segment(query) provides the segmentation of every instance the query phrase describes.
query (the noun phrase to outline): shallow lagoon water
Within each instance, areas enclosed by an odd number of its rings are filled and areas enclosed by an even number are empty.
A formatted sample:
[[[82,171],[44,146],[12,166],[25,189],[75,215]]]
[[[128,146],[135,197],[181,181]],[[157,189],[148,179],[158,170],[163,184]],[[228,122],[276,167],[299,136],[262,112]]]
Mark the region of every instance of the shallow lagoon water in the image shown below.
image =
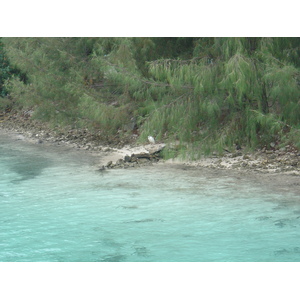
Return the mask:
[[[300,196],[294,193],[279,192],[259,181],[242,178],[231,172],[201,170],[164,165],[135,169],[97,171],[93,166],[94,158],[69,150],[55,149],[42,145],[32,145],[0,136],[0,261],[44,261],[127,262],[165,262],[170,261],[174,262],[271,261],[300,261]]]

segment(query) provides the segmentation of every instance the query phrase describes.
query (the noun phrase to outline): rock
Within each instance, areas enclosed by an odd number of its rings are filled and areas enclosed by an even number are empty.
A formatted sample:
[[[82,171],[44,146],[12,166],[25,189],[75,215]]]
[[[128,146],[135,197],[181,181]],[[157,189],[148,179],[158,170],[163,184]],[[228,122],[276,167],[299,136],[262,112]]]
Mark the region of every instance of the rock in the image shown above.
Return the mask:
[[[148,153],[144,152],[140,152],[142,153],[135,153],[130,156],[126,155],[125,155],[124,159],[120,159],[114,163],[111,161],[107,162],[106,168],[111,168],[109,169],[115,168],[119,168],[138,167],[148,165],[152,165],[152,162],[158,162],[160,158],[160,155],[158,151],[153,154]]]
[[[237,169],[239,167],[239,163],[233,163],[231,167],[233,168],[231,169]]]
[[[235,158],[236,157],[244,155],[240,152],[235,152],[237,153],[233,153],[231,156],[231,158]]]
[[[146,145],[145,148],[149,153],[150,154],[154,154],[158,153],[164,149],[165,148],[165,144],[158,144],[152,145],[153,144],[149,145]]]
[[[150,158],[151,161],[157,161],[155,162],[159,161],[160,157],[160,155],[158,154],[153,154],[155,155],[151,155]]]
[[[109,161],[106,166],[108,168],[112,166],[113,162],[111,161]]]
[[[131,157],[127,155],[124,157],[124,161],[127,162],[131,162]]]
[[[132,163],[137,162],[137,156],[136,158],[134,154],[132,154],[130,160],[131,158],[131,162],[134,162]]]
[[[150,159],[146,158],[140,158],[139,160],[138,158],[138,163],[142,164],[149,163]]]
[[[133,158],[140,159],[145,159],[145,158],[149,160],[151,159],[149,158],[151,158],[149,153],[147,153],[143,152],[143,153],[136,154],[132,154],[131,157],[131,159],[135,159]]]
[[[296,160],[291,160],[290,163],[291,166],[297,166],[298,165],[298,161]]]
[[[123,159],[118,159],[116,163],[114,164],[117,166],[122,166],[124,162]]]

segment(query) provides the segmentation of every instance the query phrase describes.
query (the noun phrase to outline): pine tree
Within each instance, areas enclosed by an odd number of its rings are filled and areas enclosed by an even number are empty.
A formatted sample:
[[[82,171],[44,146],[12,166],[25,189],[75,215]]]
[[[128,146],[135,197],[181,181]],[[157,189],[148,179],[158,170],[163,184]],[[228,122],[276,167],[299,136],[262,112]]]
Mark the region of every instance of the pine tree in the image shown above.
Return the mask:
[[[266,146],[272,142],[280,143],[280,139],[286,143],[293,141],[299,126],[300,111],[299,70],[300,38],[294,38],[165,38],[128,38],[3,38],[5,50],[11,62],[27,75],[29,81],[25,82],[17,78],[8,79],[5,85],[9,90],[11,96],[19,105],[35,107],[35,117],[56,123],[88,126],[109,134],[124,133],[127,123],[134,119],[139,129],[140,141],[144,141],[148,135],[155,135],[157,140],[170,141],[179,140],[184,153],[189,150],[195,158],[200,153],[233,148],[236,143],[251,147]]]

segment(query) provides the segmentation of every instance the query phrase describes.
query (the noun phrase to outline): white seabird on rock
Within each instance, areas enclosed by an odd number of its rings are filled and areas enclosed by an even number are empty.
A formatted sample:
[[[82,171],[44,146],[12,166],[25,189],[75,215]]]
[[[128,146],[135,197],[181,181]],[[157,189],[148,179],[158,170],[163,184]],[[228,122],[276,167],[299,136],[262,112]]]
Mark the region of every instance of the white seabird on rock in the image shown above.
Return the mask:
[[[155,141],[153,137],[152,136],[148,136],[148,140],[151,144],[155,144]]]

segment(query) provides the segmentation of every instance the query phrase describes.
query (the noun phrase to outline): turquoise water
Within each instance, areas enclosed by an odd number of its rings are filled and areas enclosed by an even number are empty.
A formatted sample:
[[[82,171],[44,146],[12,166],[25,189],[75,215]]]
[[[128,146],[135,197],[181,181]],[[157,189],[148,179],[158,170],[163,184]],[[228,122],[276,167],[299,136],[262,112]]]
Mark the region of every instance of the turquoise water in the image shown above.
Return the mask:
[[[116,261],[153,261],[194,262],[217,261],[300,261],[300,196],[290,193],[279,193],[255,180],[247,180],[227,172],[189,169],[161,165],[138,169],[98,171],[92,166],[95,158],[81,155],[77,152],[61,148],[53,149],[44,145],[32,145],[0,136],[0,261],[51,261],[78,261],[93,262]]]

